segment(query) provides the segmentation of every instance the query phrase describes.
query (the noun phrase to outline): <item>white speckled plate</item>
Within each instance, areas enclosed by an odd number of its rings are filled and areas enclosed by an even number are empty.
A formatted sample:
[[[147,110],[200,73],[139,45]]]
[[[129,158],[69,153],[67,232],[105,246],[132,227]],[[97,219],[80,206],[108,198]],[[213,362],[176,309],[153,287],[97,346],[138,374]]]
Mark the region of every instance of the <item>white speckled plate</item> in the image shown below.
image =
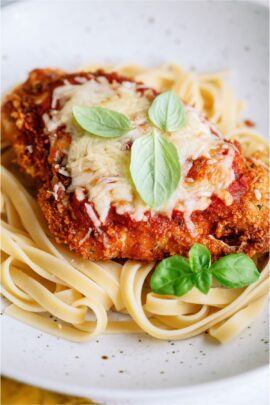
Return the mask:
[[[35,67],[55,66],[70,70],[88,62],[123,62],[130,61],[152,65],[167,61],[180,62],[185,68],[196,68],[203,71],[230,68],[235,71],[233,82],[240,96],[246,99],[248,104],[247,117],[258,123],[258,129],[266,133],[268,110],[268,11],[266,7],[248,2],[200,2],[110,1],[106,2],[76,1],[27,1],[9,5],[3,9],[3,21],[2,88],[3,92],[26,77],[27,72]],[[266,313],[234,341],[224,346],[218,344],[206,335],[180,342],[157,341],[147,336],[103,336],[86,344],[75,344],[49,336],[2,315],[2,372],[8,376],[51,389],[90,397],[108,402],[131,401],[147,399],[151,402],[194,404],[200,403],[217,404],[265,404],[267,400],[266,367],[268,360],[268,324]],[[108,356],[106,361],[101,356]]]

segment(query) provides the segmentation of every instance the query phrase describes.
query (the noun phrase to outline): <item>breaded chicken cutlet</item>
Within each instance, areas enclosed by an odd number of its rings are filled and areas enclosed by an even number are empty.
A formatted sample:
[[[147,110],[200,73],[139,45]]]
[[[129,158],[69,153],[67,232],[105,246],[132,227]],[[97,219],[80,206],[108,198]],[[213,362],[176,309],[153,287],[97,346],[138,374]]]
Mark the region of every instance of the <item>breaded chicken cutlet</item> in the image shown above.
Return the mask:
[[[16,155],[18,165],[27,173],[38,180],[38,202],[51,230],[58,242],[65,244],[85,258],[93,260],[101,260],[126,258],[146,261],[159,260],[175,254],[186,255],[195,242],[205,245],[211,252],[214,259],[230,253],[244,252],[250,255],[267,252],[269,244],[268,172],[265,167],[244,156],[239,145],[225,140],[203,115],[190,106],[185,105],[186,124],[183,128],[168,135],[177,150],[182,170],[178,188],[163,206],[151,210],[141,199],[130,178],[129,169],[131,148],[134,141],[149,132],[150,126],[147,117],[148,108],[157,95],[156,91],[114,73],[109,74],[99,71],[94,73],[78,72],[71,74],[58,70],[37,69],[32,71],[26,82],[18,86],[5,98],[2,108],[2,123],[4,137],[10,140]],[[123,113],[131,120],[133,129],[121,138],[109,139],[90,136],[77,126],[72,115],[73,105],[99,106]]]

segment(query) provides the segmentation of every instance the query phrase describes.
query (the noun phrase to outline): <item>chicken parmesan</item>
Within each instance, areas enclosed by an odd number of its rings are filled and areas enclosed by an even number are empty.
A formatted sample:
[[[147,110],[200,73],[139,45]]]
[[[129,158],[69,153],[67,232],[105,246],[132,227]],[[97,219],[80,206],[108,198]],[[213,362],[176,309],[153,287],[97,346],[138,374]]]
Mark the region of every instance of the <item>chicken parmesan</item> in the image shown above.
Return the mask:
[[[230,253],[243,252],[251,256],[268,251],[269,238],[268,177],[267,169],[258,162],[244,156],[238,143],[225,140],[216,128],[198,111],[191,105],[184,104],[185,123],[180,129],[165,132],[164,137],[175,147],[181,169],[180,179],[173,193],[159,207],[151,207],[142,199],[136,188],[130,173],[131,150],[135,141],[146,136],[151,130],[148,112],[158,93],[145,85],[114,73],[106,74],[102,70],[94,73],[80,72],[69,74],[59,70],[37,69],[32,71],[26,82],[18,86],[5,98],[2,110],[2,121],[4,136],[12,142],[18,165],[28,174],[36,179],[38,202],[51,230],[58,242],[68,245],[70,249],[91,260],[132,259],[147,261],[159,260],[172,255],[186,255],[194,243],[200,243],[209,249],[214,259]],[[114,138],[89,135],[75,120],[73,112],[74,106],[100,107],[123,114],[131,121],[130,130],[120,137]]]

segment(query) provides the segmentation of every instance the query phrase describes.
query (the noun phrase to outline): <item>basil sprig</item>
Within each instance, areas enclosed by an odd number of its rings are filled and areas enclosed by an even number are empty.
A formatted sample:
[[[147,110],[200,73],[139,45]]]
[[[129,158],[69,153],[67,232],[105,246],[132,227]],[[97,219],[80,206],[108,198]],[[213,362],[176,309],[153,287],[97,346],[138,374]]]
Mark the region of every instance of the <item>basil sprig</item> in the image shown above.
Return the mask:
[[[161,206],[170,196],[176,188],[180,179],[180,165],[177,152],[175,146],[171,143],[161,134],[155,130],[146,135],[139,138],[133,143],[131,151],[131,159],[130,170],[133,181],[138,192],[143,200],[152,208]]]
[[[152,123],[161,130],[170,132],[175,131],[179,129],[185,125],[185,119],[184,108],[179,98],[174,91],[167,91],[157,96],[154,100],[148,111],[148,115]]]
[[[96,135],[101,137],[110,138],[119,137],[129,132],[132,128],[129,118],[123,114],[112,110],[101,107],[95,106],[73,106],[73,113],[74,117],[77,122],[83,129],[91,134]]]
[[[175,295],[180,296],[188,292],[194,286],[193,279],[193,274],[190,268],[189,263],[187,259],[181,256],[172,256],[160,262],[152,275],[151,280],[151,287],[154,292],[160,294],[171,295]]]
[[[251,284],[259,278],[259,273],[254,263],[248,256],[243,253],[238,253],[223,257],[217,261],[213,264],[211,269],[213,275],[219,283],[223,286],[230,288],[240,288]]]
[[[140,137],[132,144],[131,153],[130,173],[135,186],[138,193],[142,199],[149,207],[154,208],[159,207],[166,202],[175,190],[179,182],[181,170],[177,151],[174,145],[168,139],[154,128],[149,134]],[[133,129],[130,121],[128,117],[121,113],[97,106],[73,106],[73,115],[77,123],[86,131],[88,135],[94,135],[106,138],[113,138],[122,136]],[[154,100],[148,111],[150,122],[162,131],[171,132],[181,128],[185,123],[185,119],[184,108],[178,96],[172,91],[168,91],[157,96]]]
[[[132,145],[130,171],[136,189],[143,201],[147,203],[151,208],[155,208],[159,207],[168,200],[177,187],[180,179],[181,170],[177,151],[174,145],[166,138],[155,129],[151,133],[137,139]],[[172,91],[168,91],[156,97],[149,109],[148,115],[152,123],[162,131],[174,131],[181,128],[185,122],[184,108],[176,94]]]
[[[209,250],[204,246],[200,244],[194,244],[189,252],[189,261],[191,269],[194,274],[193,279],[194,284],[202,293],[207,294],[211,286],[212,282],[212,275],[210,270],[211,262],[211,254]]]
[[[185,294],[194,287],[200,290],[202,293],[207,294],[211,286],[213,277],[219,282],[221,286],[232,288],[241,288],[249,285],[258,280],[260,274],[251,258],[243,253],[230,254],[221,258],[211,265],[211,254],[207,248],[200,244],[194,244],[189,252],[189,260],[181,256],[173,256],[165,259],[159,263],[151,277],[150,286],[155,293],[162,294],[180,296]]]

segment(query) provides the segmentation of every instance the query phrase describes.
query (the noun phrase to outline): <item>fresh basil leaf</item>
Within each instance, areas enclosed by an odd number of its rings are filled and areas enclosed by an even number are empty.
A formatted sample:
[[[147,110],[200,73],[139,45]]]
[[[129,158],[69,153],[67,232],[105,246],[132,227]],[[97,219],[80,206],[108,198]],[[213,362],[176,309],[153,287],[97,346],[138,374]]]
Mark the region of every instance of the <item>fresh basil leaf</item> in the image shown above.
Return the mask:
[[[127,133],[132,129],[131,124],[128,118],[124,114],[104,108],[100,107],[80,106],[73,106],[73,113],[74,117],[77,122],[83,129],[91,134],[107,138],[119,137]]]
[[[130,172],[137,191],[144,202],[151,207],[160,207],[163,203],[167,201],[178,185],[180,178],[180,164],[176,148],[169,140],[155,130],[150,133],[140,137],[133,143],[131,150],[131,157]]]
[[[204,269],[201,271],[197,272],[193,275],[193,279],[195,287],[199,289],[202,293],[207,294],[212,284],[212,275],[209,269]]]
[[[211,254],[209,250],[204,246],[200,244],[196,243],[195,243],[189,251],[189,260],[191,268],[193,272],[198,272],[200,271],[209,269],[209,268],[211,264]]]
[[[211,267],[212,274],[222,286],[233,288],[239,288],[244,287],[253,283],[258,280],[260,274],[251,258],[243,253],[236,253],[223,257],[215,262]]]
[[[160,262],[157,266],[154,272],[151,277],[150,283],[152,290],[156,293],[161,294],[181,296],[188,292],[194,285],[193,280],[193,273],[192,273],[189,265],[188,260],[183,257],[179,256],[172,256]]]
[[[185,125],[185,116],[184,107],[179,98],[174,91],[168,91],[159,95],[155,98],[148,111],[148,115],[151,121],[154,125],[162,130],[171,132],[179,129]]]
[[[194,284],[192,275],[189,274],[182,277],[177,284],[175,288],[175,295],[179,297],[184,295],[193,288]]]

